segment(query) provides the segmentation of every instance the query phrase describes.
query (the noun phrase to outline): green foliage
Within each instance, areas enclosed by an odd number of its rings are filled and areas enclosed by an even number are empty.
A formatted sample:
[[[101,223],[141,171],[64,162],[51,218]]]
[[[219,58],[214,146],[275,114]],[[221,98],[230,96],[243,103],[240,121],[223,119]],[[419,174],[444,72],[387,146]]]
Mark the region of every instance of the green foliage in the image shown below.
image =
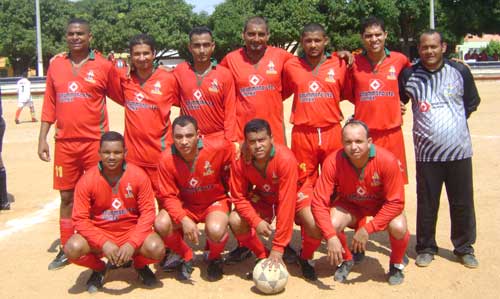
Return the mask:
[[[496,41],[490,41],[486,48],[485,49],[488,56],[493,56],[495,53],[500,54],[500,42]]]

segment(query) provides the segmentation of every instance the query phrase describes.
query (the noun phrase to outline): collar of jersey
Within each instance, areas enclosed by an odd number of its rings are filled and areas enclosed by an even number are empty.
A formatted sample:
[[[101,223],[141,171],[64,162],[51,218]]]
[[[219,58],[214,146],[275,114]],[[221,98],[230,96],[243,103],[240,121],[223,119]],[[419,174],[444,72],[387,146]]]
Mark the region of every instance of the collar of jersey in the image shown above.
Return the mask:
[[[96,57],[95,53],[96,54],[94,49],[89,49],[89,60],[95,60],[95,55]],[[71,58],[71,52],[69,52],[66,56],[66,58]]]
[[[212,68],[216,67],[218,64],[217,60],[215,58],[211,57],[210,59],[211,65]],[[194,70],[194,62],[191,56],[189,60],[188,59],[188,63]]]
[[[178,150],[176,149],[175,144],[172,144],[171,146],[171,150],[172,154],[177,155],[181,157],[182,157]],[[203,142],[201,138],[198,139],[197,147],[199,150],[203,148]]]
[[[421,58],[418,63],[418,65],[419,63],[421,67],[426,71],[430,73],[434,73],[438,72],[447,64],[448,60],[448,59],[443,57],[443,64],[437,69],[433,71],[427,69],[423,64],[421,60]]]
[[[326,59],[327,59],[331,57],[332,55],[330,52],[326,51],[325,50],[325,54],[324,52]],[[299,56],[301,57],[299,58],[306,59],[306,57],[305,53],[303,53]]]
[[[390,56],[390,52],[391,53],[389,49],[385,48],[384,47],[384,51],[386,56]],[[367,51],[365,50],[363,50],[362,53],[363,56],[367,56]]]
[[[376,155],[376,150],[374,145],[373,142],[370,146],[369,153],[369,159],[374,158]],[[349,159],[346,153],[345,152],[344,150],[342,153],[342,155],[344,158]]]
[[[102,173],[103,169],[102,161],[99,161],[98,164],[98,168],[101,173]],[[122,166],[122,170],[125,171],[127,166],[127,164],[125,160],[124,159]]]

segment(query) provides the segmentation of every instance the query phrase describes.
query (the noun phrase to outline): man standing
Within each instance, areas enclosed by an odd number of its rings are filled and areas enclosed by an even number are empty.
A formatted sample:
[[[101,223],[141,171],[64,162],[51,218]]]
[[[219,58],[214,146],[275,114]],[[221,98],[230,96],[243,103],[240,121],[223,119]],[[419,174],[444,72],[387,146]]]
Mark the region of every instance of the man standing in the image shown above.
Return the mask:
[[[173,135],[174,143],[169,150],[163,152],[159,164],[160,200],[164,208],[160,210],[155,222],[155,229],[163,238],[166,246],[183,258],[180,268],[180,279],[184,280],[189,279],[193,268],[193,251],[184,241],[183,234],[187,236],[188,240],[198,246],[199,240],[199,232],[196,224],[204,221],[207,238],[208,260],[207,278],[211,281],[221,280],[223,276],[221,255],[228,239],[228,216],[230,204],[224,179],[228,177],[229,168],[234,150],[231,143],[224,139],[202,139],[196,121],[193,117],[185,115],[175,119],[173,123]]]
[[[89,293],[97,292],[102,287],[107,267],[100,257],[105,256],[113,267],[120,267],[132,261],[143,283],[150,286],[156,283],[156,277],[147,265],[156,262],[161,259],[164,253],[163,243],[158,235],[151,229],[155,216],[154,196],[148,176],[142,169],[124,160],[126,153],[123,136],[115,132],[107,132],[102,137],[99,150],[100,160],[99,164],[87,171],[79,181],[75,189],[75,198],[73,210],[73,220],[77,232],[65,243],[64,251],[72,263],[94,270],[87,283]]]
[[[444,182],[450,204],[451,236],[455,254],[466,267],[475,269],[479,265],[472,246],[476,239],[476,226],[473,195],[472,158],[472,145],[467,120],[476,109],[481,101],[470,70],[462,64],[447,60],[443,57],[447,46],[440,33],[434,30],[429,30],[420,36],[418,47],[420,62],[410,68],[404,70],[400,78],[400,90],[402,102],[407,103],[411,98],[414,121],[413,126],[413,135],[415,147],[417,190],[417,253],[416,264],[422,267],[429,266],[438,250],[435,235],[441,190]]]
[[[92,38],[89,23],[82,19],[71,19],[66,28],[66,39],[69,49],[69,53],[55,57],[51,62],[47,73],[46,88],[42,112],[42,119],[39,136],[38,153],[40,159],[47,162],[51,160],[47,138],[48,133],[52,124],[56,124],[54,163],[54,189],[60,190],[61,201],[60,210],[60,236],[62,247],[74,231],[71,216],[73,201],[73,192],[77,181],[84,171],[97,164],[99,160],[98,152],[100,136],[108,129],[108,120],[106,106],[106,95],[109,90],[120,90],[116,88],[108,88],[113,84],[119,84],[118,76],[113,70],[113,65],[98,53],[90,49],[90,42]],[[57,269],[67,264],[67,259],[61,249],[58,255],[49,265],[49,270]],[[113,99],[118,97],[110,95]]]
[[[350,70],[344,93],[345,98],[350,100],[355,106],[354,118],[362,121],[368,125],[373,143],[390,151],[397,157],[406,183],[408,182],[405,152],[403,133],[401,128],[402,120],[399,95],[398,76],[403,69],[411,65],[409,59],[403,54],[385,49],[385,42],[387,35],[383,21],[374,17],[370,17],[362,21],[361,28],[361,38],[363,42],[364,50],[361,54],[356,55],[354,64]]]
[[[1,94],[1,88],[0,90],[0,210],[10,210],[10,202],[8,197],[7,188],[7,180],[6,169],[5,169],[2,157],[3,139],[5,131],[6,126],[5,121],[3,118],[3,112]]]
[[[372,220],[359,228],[353,236],[352,247],[354,252],[364,252],[370,234],[379,231],[388,230],[392,251],[390,256],[389,285],[402,284],[404,277],[402,271],[407,263],[405,253],[409,240],[406,218],[404,214],[404,186],[402,176],[396,159],[393,154],[381,147],[373,145],[369,133],[368,127],[361,121],[354,120],[347,123],[342,130],[342,141],[344,148],[336,151],[328,156],[324,164],[321,175],[314,189],[314,198],[312,204],[313,215],[327,242],[328,256],[330,264],[337,267],[334,277],[335,281],[344,282],[354,264],[349,248],[339,239],[338,234],[342,233],[345,227],[358,227],[358,221],[364,217],[373,216]]]
[[[23,108],[27,106],[29,107],[31,115],[31,122],[38,122],[35,116],[35,112],[34,105],[32,100],[31,91],[31,82],[27,78],[27,73],[23,73],[21,79],[17,82],[18,102],[18,108],[15,115],[15,123],[20,124],[19,118]]]

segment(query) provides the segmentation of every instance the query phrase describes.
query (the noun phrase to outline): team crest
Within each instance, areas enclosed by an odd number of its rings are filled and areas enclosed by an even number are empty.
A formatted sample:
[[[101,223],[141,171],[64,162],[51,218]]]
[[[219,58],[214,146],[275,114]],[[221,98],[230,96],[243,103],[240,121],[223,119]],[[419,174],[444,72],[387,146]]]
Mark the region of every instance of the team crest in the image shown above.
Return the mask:
[[[213,174],[214,172],[209,161],[205,161],[204,167],[204,171],[203,176],[208,176]]]
[[[272,183],[274,184],[278,184],[279,182],[279,177],[275,174],[277,173],[273,172],[272,177]]]
[[[117,210],[122,206],[122,202],[117,198],[115,198],[112,203],[113,204],[111,204],[114,209]]]
[[[213,79],[210,86],[209,86],[208,90],[211,92],[217,93],[219,90],[219,85],[217,79]]]
[[[145,97],[144,96],[141,92],[139,92],[135,94],[135,99],[137,102],[141,102],[143,101]]]
[[[299,169],[303,171],[304,172],[308,171],[307,170],[306,163],[303,162],[299,164]]]
[[[330,68],[327,74],[327,77],[325,79],[326,82],[334,83],[335,81],[335,73],[333,68]]]
[[[126,189],[125,187],[126,195],[125,193],[125,198],[134,198],[133,189],[130,183],[128,183]]]
[[[371,186],[376,187],[376,186],[380,186],[381,184],[380,178],[378,173],[376,172],[375,171],[372,177],[372,179]]]
[[[91,69],[87,74],[84,80],[91,83],[96,83],[95,78],[94,79],[95,75],[94,73]]]
[[[303,200],[308,198],[309,196],[302,192],[298,192],[297,195],[297,202],[299,202]]]
[[[160,81],[156,81],[156,83],[154,85],[152,90],[151,91],[152,94],[162,95],[161,89],[161,85]]]
[[[396,80],[397,78],[396,74],[396,70],[394,66],[392,65],[391,64],[387,78],[389,80]]]
[[[270,61],[268,65],[268,69],[266,70],[266,74],[270,75],[274,75],[278,73],[277,72],[275,68],[275,66],[273,62],[274,61]]]

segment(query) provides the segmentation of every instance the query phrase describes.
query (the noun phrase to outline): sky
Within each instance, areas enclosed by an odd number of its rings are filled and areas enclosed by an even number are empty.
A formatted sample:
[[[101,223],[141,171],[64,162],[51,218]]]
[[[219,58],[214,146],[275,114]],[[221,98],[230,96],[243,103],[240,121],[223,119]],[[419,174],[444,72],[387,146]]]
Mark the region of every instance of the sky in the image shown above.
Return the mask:
[[[186,2],[192,5],[194,5],[194,12],[198,12],[205,11],[209,14],[210,14],[214,11],[215,5],[216,5],[225,1],[223,0],[187,0]]]

